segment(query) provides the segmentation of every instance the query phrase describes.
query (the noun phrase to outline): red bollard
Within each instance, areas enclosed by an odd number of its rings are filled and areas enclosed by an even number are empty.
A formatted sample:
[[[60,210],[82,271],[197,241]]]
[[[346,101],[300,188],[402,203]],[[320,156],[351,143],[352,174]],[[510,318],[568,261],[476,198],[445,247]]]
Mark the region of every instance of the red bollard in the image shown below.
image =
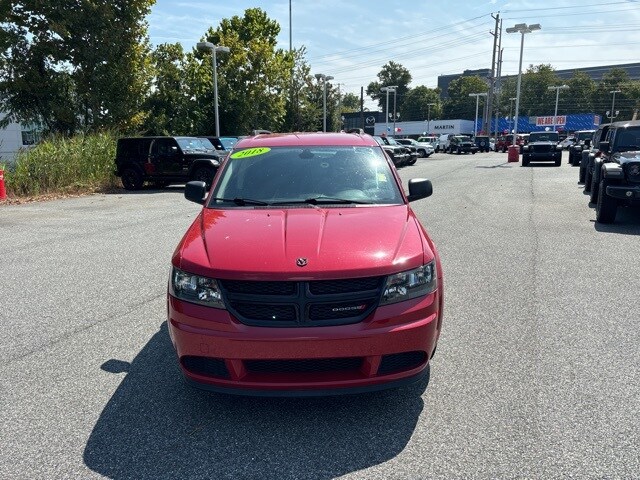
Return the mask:
[[[6,192],[4,178],[4,170],[0,169],[0,201],[2,200],[6,200],[7,197]]]
[[[520,147],[517,145],[510,145],[508,148],[508,162],[519,162]]]

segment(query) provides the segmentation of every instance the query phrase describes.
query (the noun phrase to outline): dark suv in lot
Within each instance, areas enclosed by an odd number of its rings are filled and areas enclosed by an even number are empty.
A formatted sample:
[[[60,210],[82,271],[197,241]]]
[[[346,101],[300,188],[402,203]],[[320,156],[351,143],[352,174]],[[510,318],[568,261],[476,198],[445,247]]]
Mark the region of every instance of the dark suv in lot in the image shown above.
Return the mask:
[[[410,159],[410,155],[408,151],[404,146],[385,136],[375,136],[373,137],[376,141],[389,156],[396,167],[400,167],[409,164]]]
[[[584,183],[584,192],[589,193],[591,189],[591,182],[595,161],[601,154],[599,147],[600,142],[604,142],[611,124],[601,124],[593,135],[590,143],[589,148],[583,148],[581,155],[579,174],[579,183]]]
[[[582,130],[574,133],[575,142],[569,147],[569,164],[573,166],[579,166],[582,156],[582,151],[589,148],[591,140],[596,130]]]
[[[559,133],[550,131],[548,132],[532,132],[529,136],[528,143],[522,147],[522,166],[528,166],[531,161],[554,161],[556,166],[561,166],[562,147],[558,145],[559,137]]]
[[[489,136],[484,136],[478,135],[474,138],[474,142],[480,152],[488,152],[491,150],[490,145],[490,140]]]
[[[621,203],[636,203],[640,196],[640,170],[640,121],[624,121],[610,124],[605,140],[599,143],[600,156],[594,158],[593,172],[591,181],[590,196],[590,202],[596,205],[597,221],[603,223],[610,223],[614,221],[617,205]],[[603,192],[611,198],[601,199],[600,196]]]
[[[470,153],[475,154],[478,150],[478,148],[471,138],[466,136],[459,135],[449,137],[449,153],[455,153],[459,154],[464,153]]]
[[[124,188],[128,190],[139,190],[147,181],[161,187],[174,183],[184,183],[191,180],[203,181],[206,185],[210,185],[222,159],[208,139],[191,137],[130,137],[118,139],[115,162],[116,166],[115,175],[121,177]]]

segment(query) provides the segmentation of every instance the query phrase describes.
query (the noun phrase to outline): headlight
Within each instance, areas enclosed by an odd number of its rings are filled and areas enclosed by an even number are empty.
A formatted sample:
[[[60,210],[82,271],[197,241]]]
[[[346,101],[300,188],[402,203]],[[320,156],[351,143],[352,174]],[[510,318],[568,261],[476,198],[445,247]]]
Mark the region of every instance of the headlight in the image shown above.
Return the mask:
[[[385,289],[381,300],[380,305],[385,305],[399,302],[427,295],[435,290],[437,286],[437,280],[435,260],[434,261],[415,269],[388,276],[386,282]]]
[[[172,270],[170,284],[170,293],[177,298],[189,302],[216,308],[225,309],[225,307],[221,292],[215,279],[195,275],[173,268]]]
[[[525,150],[529,150],[529,146],[527,145],[526,145],[522,147],[524,151]]]
[[[556,149],[558,150],[562,150],[562,145],[556,145]]]

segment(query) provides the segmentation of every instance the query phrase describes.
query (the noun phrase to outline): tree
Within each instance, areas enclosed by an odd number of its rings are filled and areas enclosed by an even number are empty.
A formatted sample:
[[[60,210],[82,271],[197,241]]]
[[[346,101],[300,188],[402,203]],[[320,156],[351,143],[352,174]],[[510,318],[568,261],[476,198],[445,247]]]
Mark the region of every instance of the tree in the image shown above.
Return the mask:
[[[422,120],[438,118],[440,110],[440,106],[439,89],[432,89],[425,86],[418,86],[408,91],[403,100],[400,112],[402,121]]]
[[[80,128],[93,129],[104,127],[135,128],[142,120],[140,107],[148,88],[148,47],[145,18],[154,0],[114,0],[110,2],[95,2],[88,0],[10,0],[2,5],[3,32],[0,42],[4,47],[0,54],[0,107],[8,113],[8,119],[43,124],[47,130],[69,134]]]
[[[566,113],[582,113],[595,112],[593,101],[594,94],[596,87],[595,82],[585,72],[575,71],[572,77],[565,83],[570,87],[567,91],[562,93],[563,97],[566,99]]]
[[[229,19],[223,19],[217,29],[210,28],[204,36],[204,40],[231,48],[229,53],[218,54],[218,79],[221,134],[245,134],[255,129],[280,130],[285,123],[285,107],[290,86],[290,76],[294,60],[292,55],[276,47],[280,26],[276,21],[270,20],[265,12],[258,8],[246,9],[243,17],[235,16]],[[194,57],[201,63],[192,66],[191,79],[194,83],[193,91],[197,99],[198,108],[194,115],[194,130],[200,134],[211,134],[214,130],[212,74],[210,53],[194,51]]]
[[[142,129],[148,134],[163,135],[190,135],[192,131],[190,115],[190,91],[184,73],[187,69],[187,61],[181,44],[160,44],[153,52],[151,56],[153,69],[152,91],[145,101],[144,110],[147,115]]]
[[[556,91],[547,89],[550,86],[559,86],[564,83],[559,79],[551,65],[542,64],[537,66],[531,65],[522,76],[521,94],[520,103],[519,116],[536,116],[553,115],[555,110],[555,105]],[[562,98],[564,104],[566,98]],[[560,97],[564,97],[561,92]],[[559,110],[563,110],[561,106]]]
[[[633,114],[634,101],[627,96],[628,88],[632,83],[628,74],[623,69],[615,68],[604,74],[595,91],[593,100],[596,113],[602,116],[603,121],[610,121],[612,116],[614,121],[630,119]],[[613,96],[612,91],[619,91],[615,96],[615,104],[613,107],[615,111],[619,111],[619,115],[615,116],[615,112],[611,112],[613,102]],[[607,117],[607,111],[611,113]]]
[[[382,67],[382,69],[377,75],[379,81],[370,83],[367,87],[366,92],[369,97],[378,102],[379,108],[387,114],[393,111],[393,92],[389,93],[389,112],[386,112],[386,104],[387,94],[381,91],[382,87],[391,86],[396,86],[396,112],[400,111],[402,107],[404,97],[408,90],[412,79],[410,72],[400,64],[391,61]]]
[[[318,128],[318,119],[322,112],[322,105],[318,105],[318,90],[310,71],[311,70],[305,59],[306,47],[302,47],[294,51],[294,61],[293,76],[290,81],[293,95],[289,92],[287,96],[286,116],[284,124],[284,129],[290,131],[310,131]]]
[[[342,96],[341,103],[341,113],[346,113],[359,112],[360,110],[361,101],[360,96],[352,93],[346,93]]]
[[[444,102],[442,114],[444,118],[457,119],[467,119],[471,120],[475,119],[476,99],[468,95],[472,93],[481,93],[487,91],[488,86],[485,80],[478,76],[463,76],[454,80],[450,83],[447,91],[449,98]]]

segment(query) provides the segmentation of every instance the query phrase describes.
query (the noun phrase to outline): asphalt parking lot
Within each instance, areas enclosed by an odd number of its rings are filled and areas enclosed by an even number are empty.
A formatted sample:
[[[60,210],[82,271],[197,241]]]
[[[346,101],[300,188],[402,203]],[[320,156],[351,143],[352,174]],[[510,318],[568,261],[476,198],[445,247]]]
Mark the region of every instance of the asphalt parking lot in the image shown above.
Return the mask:
[[[433,179],[434,195],[412,204],[440,250],[445,276],[445,319],[429,383],[376,394],[327,398],[277,399],[232,397],[193,390],[183,382],[167,335],[165,293],[172,251],[200,208],[185,200],[180,187],[0,207],[0,325],[3,331],[0,341],[0,478],[107,478],[130,479],[189,478],[327,479],[332,478],[640,478],[640,382],[637,351],[640,338],[640,256],[640,210],[622,210],[615,225],[596,225],[595,214],[577,181],[577,168],[566,165],[536,164],[526,168],[508,163],[506,153],[468,155],[436,154],[400,171],[404,184],[413,176]]]

